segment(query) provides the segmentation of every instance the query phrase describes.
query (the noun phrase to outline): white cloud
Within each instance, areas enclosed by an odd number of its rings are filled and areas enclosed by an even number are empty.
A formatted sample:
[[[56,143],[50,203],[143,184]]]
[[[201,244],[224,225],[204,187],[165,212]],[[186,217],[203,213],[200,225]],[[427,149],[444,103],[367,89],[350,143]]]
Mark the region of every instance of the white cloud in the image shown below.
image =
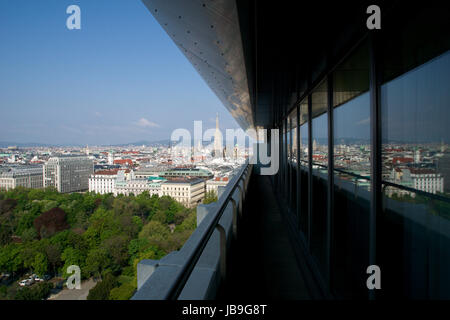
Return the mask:
[[[363,125],[370,124],[370,117],[365,119],[364,119],[357,122],[356,124],[359,125]]]
[[[145,127],[143,128],[150,127],[160,127],[159,125],[144,118],[141,118],[136,124],[141,127]]]
[[[95,116],[100,117],[101,115],[101,113],[97,111],[96,113],[95,111]]]

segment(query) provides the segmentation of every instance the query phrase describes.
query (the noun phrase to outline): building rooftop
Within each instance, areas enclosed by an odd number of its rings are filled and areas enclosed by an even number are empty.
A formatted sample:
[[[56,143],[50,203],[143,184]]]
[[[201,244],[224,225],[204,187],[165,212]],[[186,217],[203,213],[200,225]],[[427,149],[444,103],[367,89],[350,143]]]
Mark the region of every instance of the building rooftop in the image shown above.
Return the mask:
[[[199,183],[204,182],[204,180],[199,178],[171,178],[173,179],[169,179],[164,183],[166,184],[170,183],[181,184],[189,184],[193,185]]]
[[[4,177],[3,178],[7,177],[12,178],[17,176],[33,174],[42,174],[43,172],[42,166],[26,166],[22,167],[13,167],[4,172],[0,172],[0,177]]]

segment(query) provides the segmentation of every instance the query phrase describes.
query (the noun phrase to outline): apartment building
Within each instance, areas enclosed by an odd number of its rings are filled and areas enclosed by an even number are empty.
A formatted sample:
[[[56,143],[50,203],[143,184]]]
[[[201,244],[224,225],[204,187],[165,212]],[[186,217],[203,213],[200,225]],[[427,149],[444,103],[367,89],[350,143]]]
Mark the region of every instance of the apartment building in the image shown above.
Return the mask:
[[[7,190],[13,189],[19,186],[30,188],[43,188],[43,175],[42,166],[32,166],[34,167],[13,168],[0,174],[0,190]]]
[[[162,195],[166,195],[170,196],[187,207],[194,207],[202,201],[205,196],[205,190],[206,184],[203,179],[193,178],[195,179],[187,179],[171,180],[167,181],[161,185],[161,191]]]
[[[119,169],[115,169],[113,170],[104,170],[98,171],[93,174],[89,177],[89,192],[93,192],[101,194],[115,193],[115,185]]]
[[[161,196],[161,182],[154,182],[150,180],[146,179],[132,179],[134,180],[122,181],[117,181],[115,186],[114,195],[122,194],[127,196],[133,194],[138,195],[146,191],[151,195],[157,194],[155,195]]]
[[[64,193],[83,191],[89,190],[89,178],[93,171],[93,161],[85,156],[62,156],[58,157],[51,157],[43,167],[44,187],[55,187],[59,192]]]
[[[213,179],[211,179],[206,181],[206,192],[214,191],[217,195],[218,193],[218,188],[227,186],[229,179],[228,177],[217,177]]]

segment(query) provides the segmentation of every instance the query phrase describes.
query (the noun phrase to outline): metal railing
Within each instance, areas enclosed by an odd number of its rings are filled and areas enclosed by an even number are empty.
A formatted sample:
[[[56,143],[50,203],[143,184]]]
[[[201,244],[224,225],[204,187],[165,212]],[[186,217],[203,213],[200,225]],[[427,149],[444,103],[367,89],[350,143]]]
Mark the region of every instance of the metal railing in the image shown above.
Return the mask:
[[[242,203],[245,197],[245,193],[248,185],[252,167],[247,161],[241,168],[237,174],[232,178],[214,206],[214,210],[208,213],[190,237],[183,246],[177,253],[178,262],[171,264],[172,269],[165,274],[160,274],[156,277],[152,277],[160,268],[156,262],[154,271],[132,298],[134,300],[158,299],[167,300],[177,300],[185,287],[203,252],[215,230],[218,230],[220,235],[220,268],[222,280],[225,276],[226,258],[226,232],[223,227],[219,223],[226,209],[231,202],[233,206],[232,233],[236,237],[238,212],[242,210]],[[237,189],[239,189],[239,205],[233,197]],[[151,287],[159,288],[157,294]],[[146,289],[142,290],[145,286],[149,286]],[[157,286],[154,281],[158,281]],[[176,266],[175,270],[172,266]]]

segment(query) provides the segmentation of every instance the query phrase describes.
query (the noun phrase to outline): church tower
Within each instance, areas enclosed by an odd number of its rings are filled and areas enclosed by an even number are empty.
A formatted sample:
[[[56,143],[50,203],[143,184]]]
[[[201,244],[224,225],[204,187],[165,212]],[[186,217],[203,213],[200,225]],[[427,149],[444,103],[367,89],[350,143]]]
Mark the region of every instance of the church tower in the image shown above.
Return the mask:
[[[223,142],[222,135],[219,128],[219,121],[218,112],[216,115],[216,128],[214,136],[214,153],[215,157],[220,157],[222,154],[222,144]]]

